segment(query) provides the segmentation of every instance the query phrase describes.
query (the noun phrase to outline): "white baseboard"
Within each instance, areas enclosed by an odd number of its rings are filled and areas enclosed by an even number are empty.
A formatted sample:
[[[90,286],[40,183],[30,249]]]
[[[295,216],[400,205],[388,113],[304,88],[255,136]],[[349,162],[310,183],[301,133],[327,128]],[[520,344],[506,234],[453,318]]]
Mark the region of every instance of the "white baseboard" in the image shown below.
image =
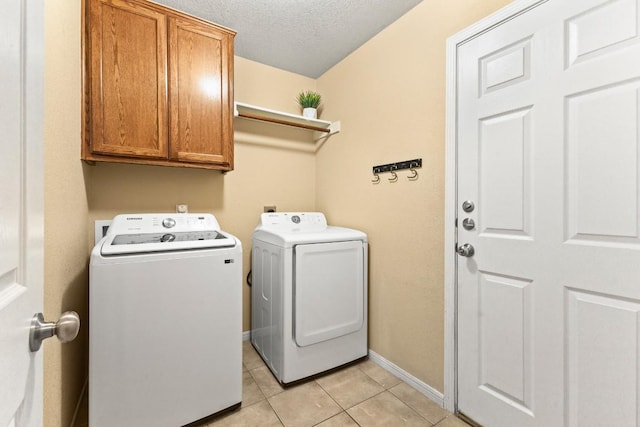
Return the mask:
[[[370,349],[369,350],[369,359],[381,367],[390,372],[404,381],[420,392],[428,398],[437,403],[440,407],[444,407],[444,395],[440,392],[424,382],[415,377]]]
[[[248,341],[250,338],[250,331],[244,331],[242,334],[242,340],[244,341]]]

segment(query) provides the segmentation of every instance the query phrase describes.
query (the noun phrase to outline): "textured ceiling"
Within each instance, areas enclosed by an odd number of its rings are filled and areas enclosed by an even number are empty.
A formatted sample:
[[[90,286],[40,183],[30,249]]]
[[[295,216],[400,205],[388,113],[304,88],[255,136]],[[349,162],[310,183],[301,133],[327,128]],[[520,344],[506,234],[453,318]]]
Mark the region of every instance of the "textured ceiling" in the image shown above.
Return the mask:
[[[423,0],[155,0],[153,1],[238,31],[235,41],[235,54],[254,61],[314,78],[318,77]]]

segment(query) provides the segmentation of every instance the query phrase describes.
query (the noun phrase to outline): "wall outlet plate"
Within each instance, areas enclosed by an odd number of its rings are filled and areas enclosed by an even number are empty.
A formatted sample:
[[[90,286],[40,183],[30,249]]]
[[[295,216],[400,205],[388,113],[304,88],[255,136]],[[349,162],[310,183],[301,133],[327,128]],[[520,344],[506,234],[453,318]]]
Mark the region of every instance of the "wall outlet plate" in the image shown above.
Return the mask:
[[[95,222],[94,233],[94,240],[95,240],[94,244],[97,245],[100,240],[105,236],[108,229],[112,221],[113,220],[96,220]]]
[[[188,205],[186,204],[177,204],[176,207],[176,213],[188,213]]]

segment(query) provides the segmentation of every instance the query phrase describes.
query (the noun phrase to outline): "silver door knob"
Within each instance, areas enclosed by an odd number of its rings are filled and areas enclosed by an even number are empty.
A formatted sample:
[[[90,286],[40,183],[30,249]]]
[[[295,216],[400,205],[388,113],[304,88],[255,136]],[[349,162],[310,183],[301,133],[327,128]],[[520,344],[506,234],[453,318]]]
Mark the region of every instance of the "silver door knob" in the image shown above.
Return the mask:
[[[42,313],[36,313],[32,319],[30,330],[29,341],[30,350],[34,352],[40,349],[42,341],[55,335],[63,343],[69,342],[75,339],[78,334],[80,326],[80,319],[77,313],[73,311],[67,311],[61,315],[59,320],[55,323],[51,322],[44,322],[44,318]]]
[[[457,248],[457,253],[462,256],[467,257],[471,257],[474,255],[475,251],[473,246],[469,244],[463,244]]]

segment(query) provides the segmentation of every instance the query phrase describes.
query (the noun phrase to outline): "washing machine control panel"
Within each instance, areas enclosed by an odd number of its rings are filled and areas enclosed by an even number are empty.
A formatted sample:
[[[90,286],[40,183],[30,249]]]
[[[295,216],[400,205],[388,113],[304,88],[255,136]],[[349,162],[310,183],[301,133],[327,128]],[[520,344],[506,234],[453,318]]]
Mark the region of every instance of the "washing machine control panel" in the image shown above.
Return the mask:
[[[119,215],[114,218],[105,237],[101,252],[104,255],[175,250],[234,246],[236,241],[220,231],[220,227],[215,217],[210,214],[136,214],[134,215]]]
[[[276,212],[272,213],[262,213],[259,227],[266,230],[279,231],[294,231],[308,232],[321,231],[327,228],[327,223],[324,214],[319,212],[303,212],[299,213],[293,212]]]
[[[220,227],[215,217],[210,214],[136,214],[132,215],[119,215],[115,217],[109,228],[109,233],[115,233],[119,234],[130,233],[161,233],[169,229],[173,232],[183,232],[206,231],[212,230],[219,231]]]

